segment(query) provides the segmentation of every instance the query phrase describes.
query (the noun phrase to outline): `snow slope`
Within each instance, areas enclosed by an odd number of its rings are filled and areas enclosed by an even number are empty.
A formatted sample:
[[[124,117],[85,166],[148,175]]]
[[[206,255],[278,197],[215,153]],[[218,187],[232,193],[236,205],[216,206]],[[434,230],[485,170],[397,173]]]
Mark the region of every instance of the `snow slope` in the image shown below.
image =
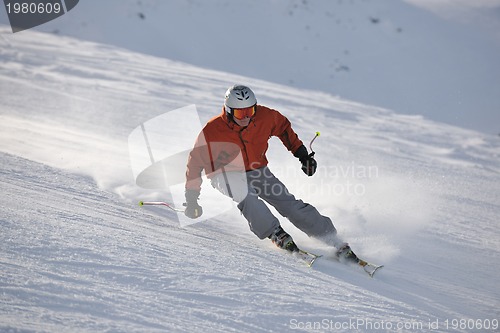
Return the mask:
[[[412,116],[399,115],[388,110],[342,99],[322,92],[294,88],[131,52],[111,46],[31,31],[9,36],[5,27],[0,29],[0,134],[1,188],[0,331],[81,332],[190,332],[198,330],[217,332],[352,331],[471,331],[452,325],[454,320],[474,320],[473,327],[500,319],[499,267],[500,247],[498,220],[500,209],[500,146],[498,138]],[[320,259],[312,270],[251,233],[236,207],[204,222],[181,228],[174,213],[160,208],[139,208],[137,201],[144,198],[162,200],[170,198],[166,191],[141,189],[134,185],[127,147],[127,136],[140,124],[176,108],[196,104],[202,123],[219,112],[225,88],[238,81],[251,85],[261,103],[279,109],[290,118],[298,134],[306,141],[318,130],[322,133],[314,145],[321,168],[313,178],[302,176],[297,162],[276,139],[271,140],[270,166],[295,194],[318,207],[323,214],[331,216],[340,233],[362,257],[387,265],[374,280],[352,267]],[[301,247],[321,253],[330,251],[282,221]],[[218,197],[216,193],[206,191],[202,201]]]
[[[368,104],[389,108],[399,113],[423,115],[427,118],[496,135],[500,132],[500,116],[498,110],[500,103],[500,46],[498,0],[482,0],[466,1],[474,5],[464,5],[465,1],[429,0],[408,1],[398,0],[316,0],[262,1],[192,0],[186,1],[142,0],[86,0],[81,2],[69,14],[36,28],[41,31],[52,32],[81,39],[118,46],[138,52],[189,63],[200,67],[220,70],[296,87],[321,91]],[[412,4],[434,9],[444,16],[459,16],[460,20],[444,19]],[[0,24],[8,22],[4,11],[0,9]]]

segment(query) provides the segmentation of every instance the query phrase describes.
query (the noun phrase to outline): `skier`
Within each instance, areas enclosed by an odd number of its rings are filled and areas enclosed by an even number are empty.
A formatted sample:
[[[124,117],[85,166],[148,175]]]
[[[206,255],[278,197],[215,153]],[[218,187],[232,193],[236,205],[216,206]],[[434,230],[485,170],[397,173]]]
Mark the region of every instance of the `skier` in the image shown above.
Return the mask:
[[[185,216],[194,219],[200,217],[204,211],[198,202],[202,184],[201,174],[204,169],[213,187],[234,200],[242,214],[247,220],[252,232],[261,239],[270,238],[277,247],[293,252],[299,250],[292,238],[280,225],[279,221],[272,213],[264,201],[273,206],[282,216],[286,217],[299,229],[308,235],[336,248],[338,257],[356,259],[348,244],[341,241],[330,218],[323,216],[311,205],[295,198],[280,180],[276,178],[267,166],[268,162],[265,154],[268,148],[268,141],[271,136],[277,136],[288,150],[299,160],[306,175],[311,176],[316,172],[317,163],[292,128],[289,120],[279,112],[257,103],[256,97],[249,87],[241,85],[234,85],[227,90],[221,114],[209,120],[198,137],[194,147],[189,156],[187,165],[185,194],[186,202]]]

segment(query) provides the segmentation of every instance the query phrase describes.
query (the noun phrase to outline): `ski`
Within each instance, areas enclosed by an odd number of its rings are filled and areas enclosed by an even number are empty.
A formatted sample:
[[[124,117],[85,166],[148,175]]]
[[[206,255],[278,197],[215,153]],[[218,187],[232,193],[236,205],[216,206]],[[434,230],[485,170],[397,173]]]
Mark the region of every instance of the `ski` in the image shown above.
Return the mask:
[[[312,267],[317,258],[323,258],[333,260],[339,262],[348,264],[349,263],[353,263],[363,268],[363,271],[368,274],[372,279],[375,274],[380,268],[385,267],[382,265],[378,265],[371,263],[359,258],[356,255],[355,259],[350,260],[346,261],[342,261],[337,257],[326,257],[303,250],[299,249],[299,251],[293,252],[293,255],[300,259],[301,261],[305,262],[308,267]]]
[[[302,250],[299,249],[299,250],[292,253],[295,256],[304,262],[305,262],[308,267],[310,267],[313,265],[317,258],[322,257],[322,255],[319,255],[315,254]]]
[[[362,267],[365,272],[371,277],[373,278],[374,274],[381,268],[385,266],[381,265],[377,265],[370,263],[358,258],[357,264]]]
[[[340,259],[339,257],[332,258],[342,263],[349,264],[354,264],[359,266],[362,267],[364,272],[368,274],[372,279],[374,275],[380,268],[385,267],[382,265],[377,265],[366,261],[354,255],[354,257]]]

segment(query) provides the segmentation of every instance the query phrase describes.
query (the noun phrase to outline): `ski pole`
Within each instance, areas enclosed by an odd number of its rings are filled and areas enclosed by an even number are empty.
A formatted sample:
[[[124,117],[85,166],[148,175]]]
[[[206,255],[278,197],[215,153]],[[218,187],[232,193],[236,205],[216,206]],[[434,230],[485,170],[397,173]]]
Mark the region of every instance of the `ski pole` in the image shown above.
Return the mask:
[[[316,138],[320,136],[320,132],[319,131],[315,133],[315,135],[311,141],[309,145],[310,150],[312,155],[310,156],[314,156],[315,153],[312,148],[312,145],[316,139]]]
[[[160,206],[164,206],[174,211],[179,212],[184,212],[184,210],[175,208],[174,206],[168,203],[159,201],[154,201],[150,202],[140,201],[139,204],[139,206],[152,205]]]

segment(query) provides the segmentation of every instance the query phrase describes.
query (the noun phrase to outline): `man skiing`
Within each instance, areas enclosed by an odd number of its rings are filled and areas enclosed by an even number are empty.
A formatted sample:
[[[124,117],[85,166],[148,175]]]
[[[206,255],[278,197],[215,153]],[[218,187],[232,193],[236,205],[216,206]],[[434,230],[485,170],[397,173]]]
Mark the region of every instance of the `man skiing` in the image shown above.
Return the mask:
[[[209,120],[198,137],[188,159],[186,175],[186,203],[185,216],[194,219],[200,217],[204,211],[198,203],[202,184],[201,174],[204,169],[213,187],[234,200],[242,214],[247,220],[252,232],[261,239],[270,238],[275,245],[292,253],[299,250],[292,238],[280,225],[279,221],[271,212],[265,202],[273,206],[282,216],[286,217],[299,229],[308,235],[336,248],[338,256],[348,259],[356,258],[349,246],[338,239],[336,230],[330,218],[323,216],[311,205],[295,198],[280,180],[276,178],[267,166],[268,162],[265,154],[268,148],[268,141],[271,136],[277,136],[289,151],[299,160],[306,175],[311,176],[316,172],[317,163],[292,128],[289,120],[279,112],[257,103],[256,97],[250,88],[242,85],[234,85],[227,90],[221,114]]]

